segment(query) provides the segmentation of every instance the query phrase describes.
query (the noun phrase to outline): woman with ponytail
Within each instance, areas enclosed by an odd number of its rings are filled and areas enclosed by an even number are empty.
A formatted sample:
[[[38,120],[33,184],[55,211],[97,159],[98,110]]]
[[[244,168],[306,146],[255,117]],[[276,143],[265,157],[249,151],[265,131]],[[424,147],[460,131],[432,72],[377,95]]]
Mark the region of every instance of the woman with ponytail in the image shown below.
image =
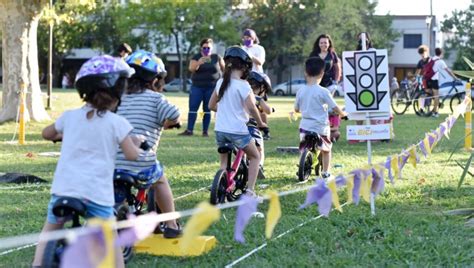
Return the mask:
[[[254,94],[249,84],[246,80],[252,68],[252,60],[248,54],[241,48],[237,46],[232,46],[227,49],[224,56],[225,65],[223,78],[218,80],[216,87],[211,97],[209,104],[209,108],[216,112],[216,119],[215,126],[216,140],[218,147],[223,146],[227,143],[231,143],[239,149],[243,149],[246,154],[249,161],[248,182],[248,188],[246,193],[252,196],[256,196],[254,190],[260,162],[260,156],[256,146],[255,142],[249,132],[246,124],[249,120],[249,113],[257,122],[258,127],[263,128],[267,125],[261,120],[260,113],[257,108]],[[220,154],[220,164],[222,169],[226,169],[227,158],[227,154]]]

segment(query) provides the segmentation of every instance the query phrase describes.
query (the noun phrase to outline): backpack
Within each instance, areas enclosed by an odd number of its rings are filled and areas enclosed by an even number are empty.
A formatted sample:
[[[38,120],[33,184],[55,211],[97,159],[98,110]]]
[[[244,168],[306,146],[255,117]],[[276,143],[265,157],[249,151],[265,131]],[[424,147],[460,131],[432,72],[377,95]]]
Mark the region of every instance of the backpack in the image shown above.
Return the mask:
[[[430,59],[430,61],[426,64],[423,66],[423,70],[422,71],[424,80],[431,80],[435,73],[433,69],[435,62],[439,60],[440,59],[435,59],[437,60]]]

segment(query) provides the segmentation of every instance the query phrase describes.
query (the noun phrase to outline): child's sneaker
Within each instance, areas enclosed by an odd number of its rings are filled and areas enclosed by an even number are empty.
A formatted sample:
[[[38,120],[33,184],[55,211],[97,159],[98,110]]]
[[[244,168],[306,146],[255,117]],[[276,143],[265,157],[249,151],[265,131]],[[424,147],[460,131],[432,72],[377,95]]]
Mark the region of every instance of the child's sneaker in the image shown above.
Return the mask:
[[[178,227],[178,229],[174,229],[166,226],[164,229],[163,234],[164,238],[166,238],[168,239],[180,237],[182,234],[182,229],[179,223],[177,223]]]
[[[330,179],[331,175],[331,174],[327,172],[323,172],[325,173],[322,173],[322,179],[326,181],[326,182]]]
[[[438,118],[439,116],[439,114],[438,113],[434,113],[433,112],[432,117]]]

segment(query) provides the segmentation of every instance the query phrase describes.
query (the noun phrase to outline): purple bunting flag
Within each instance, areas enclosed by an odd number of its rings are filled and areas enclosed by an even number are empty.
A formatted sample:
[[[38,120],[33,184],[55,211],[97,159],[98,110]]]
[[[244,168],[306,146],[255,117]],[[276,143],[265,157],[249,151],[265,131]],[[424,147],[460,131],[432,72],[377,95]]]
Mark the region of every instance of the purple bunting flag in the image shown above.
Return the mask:
[[[428,154],[427,149],[426,150],[425,145],[422,139],[418,145],[425,158],[427,158]]]
[[[136,242],[144,239],[150,235],[155,229],[158,223],[156,217],[158,216],[156,212],[150,212],[150,213],[137,217],[133,215],[129,215],[129,219],[134,219],[135,223],[133,227],[120,231],[118,237],[115,242],[116,246],[121,246],[121,247],[134,245]]]
[[[382,192],[384,188],[385,182],[384,184],[383,173],[383,169],[380,169],[378,173],[376,169],[377,168],[372,168],[372,177],[373,179],[371,188],[371,192],[375,193],[376,195]]]
[[[307,207],[312,204],[317,203],[318,205],[318,209],[319,213],[325,216],[328,216],[331,208],[332,200],[332,195],[324,180],[322,179],[317,179],[315,185],[316,186],[311,187],[307,194],[305,202],[298,209],[302,209]]]
[[[61,259],[60,268],[78,267],[76,268],[83,267],[87,268],[97,267],[100,262],[102,261],[106,254],[104,234],[102,228],[98,227],[86,227],[92,229],[89,233],[79,236],[67,247],[62,255]]]
[[[337,188],[338,187],[341,187],[345,185],[346,185],[347,181],[347,180],[344,176],[343,174],[338,174],[340,175],[337,175],[335,179],[336,183]]]
[[[258,202],[257,198],[252,197],[248,195],[242,195],[240,199],[244,203],[239,206],[237,210],[235,227],[234,230],[234,239],[240,243],[245,243],[245,238],[243,234],[244,231],[253,214],[257,211]]]
[[[354,181],[354,186],[352,194],[354,204],[358,205],[358,204],[360,200],[360,196],[361,178],[361,170],[354,170],[349,173],[353,174]]]
[[[391,168],[391,158],[393,157],[389,156],[388,156],[386,161],[384,165],[384,166],[388,171],[388,175],[391,183],[394,184],[394,179],[393,174]]]

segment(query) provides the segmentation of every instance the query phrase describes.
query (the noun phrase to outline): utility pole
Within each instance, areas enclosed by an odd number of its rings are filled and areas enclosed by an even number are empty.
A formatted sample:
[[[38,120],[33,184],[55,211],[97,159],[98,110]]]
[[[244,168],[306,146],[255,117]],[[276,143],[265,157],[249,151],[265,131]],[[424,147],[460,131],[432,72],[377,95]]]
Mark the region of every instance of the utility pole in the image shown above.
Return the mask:
[[[53,23],[54,23],[51,19],[49,22],[49,45],[48,56],[47,85],[47,109],[51,109],[52,108],[51,104],[52,92],[52,78],[53,80],[52,71],[52,61],[53,41]],[[49,8],[52,9],[53,7],[53,0],[49,0]]]

